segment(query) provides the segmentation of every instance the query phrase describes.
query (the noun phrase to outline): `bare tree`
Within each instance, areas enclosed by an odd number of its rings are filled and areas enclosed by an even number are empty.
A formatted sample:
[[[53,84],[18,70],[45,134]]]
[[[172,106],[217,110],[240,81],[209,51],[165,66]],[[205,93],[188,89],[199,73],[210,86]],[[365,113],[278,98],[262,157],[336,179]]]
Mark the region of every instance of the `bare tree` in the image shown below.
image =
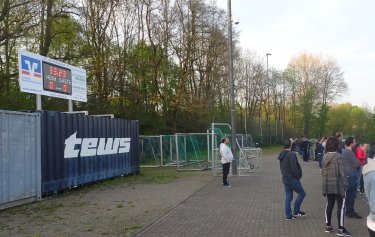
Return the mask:
[[[294,89],[294,94],[296,95],[297,107],[301,113],[303,121],[303,133],[308,136],[310,132],[312,119],[318,117],[324,119],[319,122],[323,124],[322,129],[325,123],[328,103],[334,100],[346,90],[346,84],[343,79],[342,73],[340,68],[332,58],[326,58],[322,56],[305,53],[301,53],[292,59],[287,70],[291,72]],[[319,133],[323,133],[321,129]]]
[[[90,73],[88,75],[88,85],[91,98],[98,102],[94,104],[97,105],[103,103],[107,100],[111,92],[111,86],[113,85],[116,71],[112,71],[112,59],[111,49],[112,43],[112,38],[115,34],[114,19],[115,8],[117,7],[118,1],[116,0],[105,1],[95,0],[86,0],[83,4],[82,10],[84,35],[88,45],[89,45],[89,50],[88,55],[91,61],[90,65],[88,68]]]
[[[337,97],[341,96],[347,89],[347,85],[343,77],[343,73],[341,69],[335,60],[331,57],[328,57],[323,60],[321,67],[320,80],[321,81],[319,90],[321,94],[320,96],[321,98],[320,108],[319,115],[320,125],[319,136],[322,136],[325,130],[327,119],[327,115],[329,107],[328,107],[330,103],[334,101]]]
[[[3,0],[0,5],[0,75],[0,93],[5,92],[6,96],[10,94],[11,85],[11,78],[18,76],[18,71],[13,62],[17,52],[17,41],[29,33],[29,31],[37,25],[32,20],[35,15],[32,6],[32,1],[20,0],[11,1],[7,0]]]
[[[241,55],[241,60],[236,71],[237,73],[237,77],[239,81],[238,86],[238,95],[244,99],[245,109],[245,128],[246,132],[248,127],[247,124],[249,119],[250,124],[255,123],[255,118],[258,117],[258,126],[261,130],[261,121],[262,115],[261,110],[262,106],[263,94],[265,84],[264,75],[264,70],[263,63],[259,55],[258,55],[253,51],[248,51]],[[259,130],[258,134],[262,134],[262,131]],[[253,129],[252,134],[256,133]]]

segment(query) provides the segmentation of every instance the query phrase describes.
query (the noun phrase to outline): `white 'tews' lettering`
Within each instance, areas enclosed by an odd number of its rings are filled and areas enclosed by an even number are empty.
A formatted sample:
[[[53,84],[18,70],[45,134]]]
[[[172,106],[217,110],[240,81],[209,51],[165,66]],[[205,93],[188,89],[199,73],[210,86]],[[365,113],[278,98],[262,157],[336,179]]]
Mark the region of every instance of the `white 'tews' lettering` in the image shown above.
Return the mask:
[[[90,156],[95,156],[96,154],[96,149],[98,142],[98,138],[84,138],[82,142],[80,155],[81,157]]]
[[[128,138],[121,138],[120,141],[120,147],[118,153],[125,153],[129,152],[130,148],[130,140],[132,139]]]
[[[78,132],[76,132],[73,134],[68,138],[65,141],[64,158],[71,158],[78,157],[79,150],[75,150],[75,145],[80,144],[81,144],[82,140],[83,139],[76,138],[76,133]]]
[[[119,138],[115,138],[115,142],[113,142],[113,138],[109,138],[107,139],[107,143],[105,143],[105,138],[100,138],[100,139],[97,151],[97,155],[101,155],[116,154],[118,150],[119,144]]]
[[[76,132],[65,140],[64,158],[74,158],[79,156],[83,157],[101,155],[107,155],[121,153],[126,153],[130,151],[130,144],[131,138],[100,138],[85,138],[81,139],[76,137]],[[81,145],[81,149],[75,149],[77,145]]]

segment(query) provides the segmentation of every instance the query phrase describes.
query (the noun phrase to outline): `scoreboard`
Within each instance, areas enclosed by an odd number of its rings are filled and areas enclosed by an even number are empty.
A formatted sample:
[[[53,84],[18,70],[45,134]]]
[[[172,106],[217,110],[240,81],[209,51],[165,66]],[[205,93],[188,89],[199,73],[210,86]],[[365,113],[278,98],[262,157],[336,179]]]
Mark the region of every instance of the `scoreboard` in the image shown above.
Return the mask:
[[[20,90],[24,92],[72,100],[86,102],[87,100],[87,95],[86,72],[84,69],[67,64],[47,57],[32,53],[22,49],[19,49],[19,80]]]

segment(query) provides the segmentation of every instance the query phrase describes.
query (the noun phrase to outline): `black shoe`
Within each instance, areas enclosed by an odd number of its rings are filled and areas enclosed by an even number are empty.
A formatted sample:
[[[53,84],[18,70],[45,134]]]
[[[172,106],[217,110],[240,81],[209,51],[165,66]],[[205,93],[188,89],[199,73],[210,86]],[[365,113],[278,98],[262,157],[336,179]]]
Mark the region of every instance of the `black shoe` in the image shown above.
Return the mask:
[[[363,218],[360,216],[355,212],[351,213],[347,213],[346,216],[349,218],[359,219]]]
[[[293,220],[298,218],[297,217],[293,215],[291,216],[286,218],[287,221]]]
[[[347,237],[351,236],[351,232],[348,231],[344,228],[340,229],[338,229],[337,234],[337,236],[343,236]]]
[[[302,211],[296,211],[298,212],[293,212],[293,215],[298,217],[302,217],[307,215],[307,213]]]
[[[332,233],[334,230],[332,226],[326,226],[325,228],[325,232],[328,233]]]
[[[231,187],[230,183],[225,183],[227,184],[223,184],[224,187]]]

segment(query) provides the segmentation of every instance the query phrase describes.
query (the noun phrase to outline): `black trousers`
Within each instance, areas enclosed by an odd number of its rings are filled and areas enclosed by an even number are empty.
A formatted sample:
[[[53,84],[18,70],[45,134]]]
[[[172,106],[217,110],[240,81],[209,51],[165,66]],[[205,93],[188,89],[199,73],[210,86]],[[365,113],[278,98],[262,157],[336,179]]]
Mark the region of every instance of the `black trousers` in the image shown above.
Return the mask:
[[[326,195],[327,201],[326,207],[325,211],[326,223],[327,226],[331,226],[331,219],[335,201],[337,201],[337,213],[338,227],[340,228],[344,227],[344,216],[345,198],[338,194],[328,194]]]
[[[224,163],[223,165],[222,163],[223,173],[223,184],[227,184],[227,177],[229,173],[230,165],[232,163]]]
[[[363,176],[361,173],[360,184],[360,192],[363,193],[365,192],[364,187],[364,183]]]
[[[371,237],[375,237],[375,231],[372,230],[368,228],[368,229],[370,236]]]

